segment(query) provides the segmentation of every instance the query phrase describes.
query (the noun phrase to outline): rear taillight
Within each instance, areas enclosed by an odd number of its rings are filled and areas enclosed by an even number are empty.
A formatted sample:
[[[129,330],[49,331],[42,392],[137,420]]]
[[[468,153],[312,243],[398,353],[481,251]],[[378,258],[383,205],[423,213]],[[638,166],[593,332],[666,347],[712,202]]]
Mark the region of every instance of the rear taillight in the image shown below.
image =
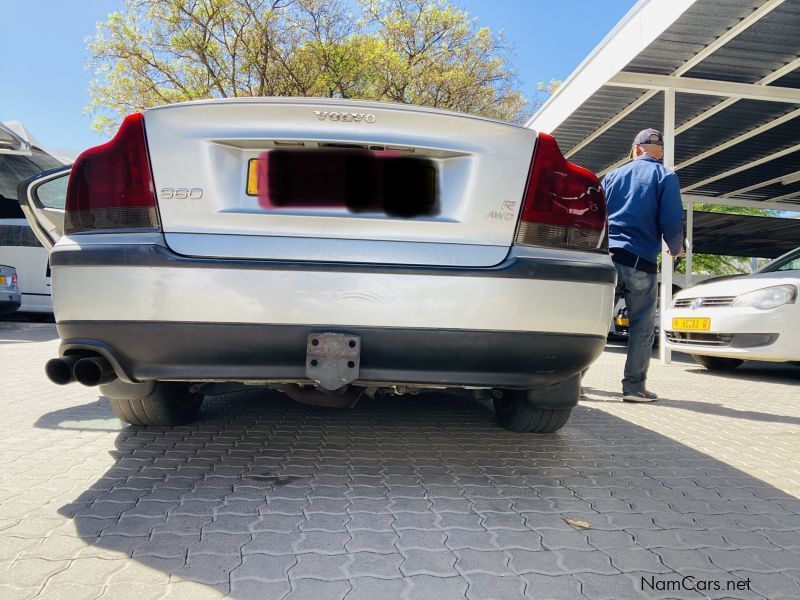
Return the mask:
[[[568,162],[562,155],[554,138],[540,132],[538,139],[526,189],[515,243],[551,247],[590,250],[606,248],[607,209],[604,194],[598,178],[590,171]]]
[[[12,273],[11,278],[11,286],[13,287],[17,286],[17,273]]]
[[[159,221],[154,186],[147,149],[143,113],[137,113],[126,117],[114,138],[107,143],[85,151],[76,160],[72,168],[68,185],[65,216],[65,234],[112,229],[159,229]]]

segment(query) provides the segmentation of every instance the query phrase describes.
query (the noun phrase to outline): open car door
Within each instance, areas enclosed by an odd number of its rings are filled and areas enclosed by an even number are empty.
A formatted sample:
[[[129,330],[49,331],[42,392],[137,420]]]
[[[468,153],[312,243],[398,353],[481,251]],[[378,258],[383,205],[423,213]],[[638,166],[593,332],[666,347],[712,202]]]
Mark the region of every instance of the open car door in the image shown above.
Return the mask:
[[[21,208],[36,237],[49,252],[63,234],[66,197],[68,180],[72,165],[68,165],[45,171],[20,183],[18,189],[18,197]]]

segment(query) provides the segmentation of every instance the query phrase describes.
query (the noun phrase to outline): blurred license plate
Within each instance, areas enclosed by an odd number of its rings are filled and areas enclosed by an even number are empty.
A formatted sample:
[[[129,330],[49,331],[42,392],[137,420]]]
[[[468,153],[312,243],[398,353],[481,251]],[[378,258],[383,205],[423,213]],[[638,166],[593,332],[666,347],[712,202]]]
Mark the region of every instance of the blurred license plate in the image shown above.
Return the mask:
[[[629,319],[624,317],[618,317],[614,320],[617,326],[622,326],[626,327],[629,326]]]
[[[710,330],[710,318],[673,318],[672,323],[672,330],[695,331],[706,331]]]
[[[430,159],[400,155],[393,151],[338,150],[319,149],[315,150],[273,150],[248,161],[246,189],[248,195],[258,197],[259,205],[266,210],[286,208],[317,209],[345,209],[353,213],[376,213],[403,218],[438,215],[439,211],[436,165]]]
[[[6,286],[5,285],[7,284],[6,280],[6,276],[4,276],[0,275],[0,285]]]

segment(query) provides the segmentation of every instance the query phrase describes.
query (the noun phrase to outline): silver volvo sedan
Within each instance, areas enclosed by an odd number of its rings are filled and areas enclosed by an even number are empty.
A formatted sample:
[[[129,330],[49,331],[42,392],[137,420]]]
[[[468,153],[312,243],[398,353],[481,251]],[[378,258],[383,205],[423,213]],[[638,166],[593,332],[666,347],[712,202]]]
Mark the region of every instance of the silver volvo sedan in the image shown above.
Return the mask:
[[[177,425],[194,419],[204,396],[253,385],[277,388],[301,402],[353,405],[360,395],[401,394],[444,389],[493,400],[500,424],[514,431],[551,432],[563,427],[580,395],[580,375],[603,350],[612,310],[615,273],[607,251],[605,201],[596,175],[564,160],[553,137],[510,124],[474,116],[414,106],[333,99],[241,98],[173,104],[128,116],[111,142],[83,152],[72,167],[46,172],[21,184],[19,197],[38,238],[51,249],[53,304],[61,344],[59,353],[45,368],[52,382],[98,385],[120,418],[134,425]]]

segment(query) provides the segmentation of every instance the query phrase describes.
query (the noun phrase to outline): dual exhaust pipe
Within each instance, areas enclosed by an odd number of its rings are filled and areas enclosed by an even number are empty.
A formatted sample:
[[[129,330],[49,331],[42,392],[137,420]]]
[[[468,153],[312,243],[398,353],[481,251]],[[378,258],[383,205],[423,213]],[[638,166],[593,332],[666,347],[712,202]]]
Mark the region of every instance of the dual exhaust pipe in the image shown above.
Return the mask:
[[[69,355],[63,357],[51,359],[45,364],[45,371],[48,378],[54,383],[61,385],[66,385],[75,381],[87,386],[91,387],[112,382],[117,378],[115,371],[107,359],[99,356],[95,357],[82,357],[78,355]]]

